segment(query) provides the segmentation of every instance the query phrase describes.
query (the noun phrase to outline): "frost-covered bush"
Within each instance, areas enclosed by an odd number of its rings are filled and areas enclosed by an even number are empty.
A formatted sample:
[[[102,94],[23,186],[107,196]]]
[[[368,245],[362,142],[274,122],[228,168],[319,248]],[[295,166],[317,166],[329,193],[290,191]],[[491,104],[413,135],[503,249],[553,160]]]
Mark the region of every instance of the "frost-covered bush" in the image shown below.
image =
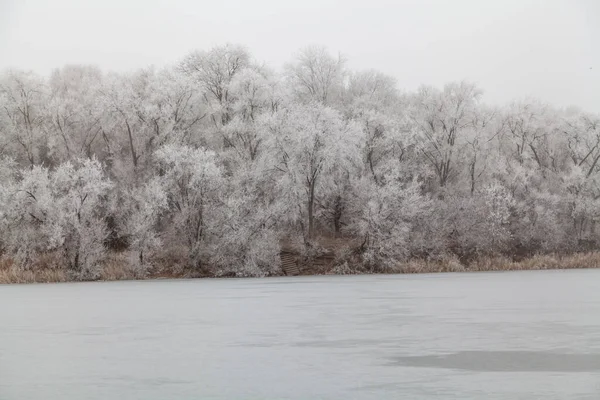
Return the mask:
[[[365,192],[363,203],[359,206],[362,212],[356,221],[354,227],[356,234],[364,238],[365,248],[363,259],[366,264],[371,265],[375,268],[384,268],[404,259],[410,255],[410,247],[409,242],[414,225],[418,222],[419,218],[431,204],[427,198],[421,194],[421,188],[419,183],[415,181],[404,183],[395,180],[391,180],[383,186],[371,184]]]
[[[168,197],[168,211],[163,224],[168,225],[167,232],[171,243],[179,243],[187,246],[190,265],[198,269],[221,275],[248,276],[262,276],[271,274],[279,268],[279,240],[275,226],[278,221],[280,212],[275,204],[270,204],[268,197],[260,195],[249,170],[234,185],[228,184],[218,158],[214,152],[182,146],[166,146],[157,152],[156,156],[162,171],[161,184]]]
[[[14,190],[14,184],[17,170],[15,161],[9,158],[0,156],[0,235],[0,257],[6,248],[7,242],[10,238],[8,227],[9,227],[9,213],[10,205],[9,203],[11,190]]]
[[[100,164],[97,160],[83,159],[72,163],[68,162],[61,165],[51,174],[55,206],[59,207],[57,225],[61,228],[60,233],[62,244],[70,269],[80,274],[84,277],[95,277],[99,261],[105,256],[104,242],[107,237],[107,231],[104,221],[105,201],[112,184],[105,176]]]
[[[59,252],[65,265],[79,278],[86,279],[98,277],[99,262],[106,256],[104,244],[107,234],[104,218],[106,197],[112,186],[111,182],[106,178],[99,162],[94,159],[84,159],[62,164],[52,171],[38,166],[22,171],[19,179],[6,189],[5,217],[7,228],[6,249],[22,267],[29,267],[42,252]]]
[[[127,239],[129,248],[134,254],[130,261],[143,271],[150,266],[150,260],[160,248],[163,243],[158,230],[159,217],[168,209],[167,194],[159,179],[153,179],[145,184],[124,193],[123,202],[119,204],[115,212],[118,218],[120,231]]]
[[[210,260],[217,270],[217,275],[252,276],[262,276],[271,275],[278,271],[280,266],[279,250],[280,251],[278,232],[275,228],[278,218],[279,210],[250,194],[244,195],[238,192],[233,192],[224,200],[220,214],[223,220],[218,237],[214,244],[214,251]]]
[[[218,211],[220,200],[219,193],[224,184],[222,168],[218,164],[217,156],[214,152],[200,148],[196,149],[187,146],[169,145],[158,150],[155,155],[162,173],[161,180],[161,185],[168,195],[168,220],[166,228],[171,244],[180,244],[186,246],[188,250],[188,257],[190,265],[198,269],[209,268],[210,255],[219,225]]]
[[[512,238],[511,223],[514,219],[516,202],[509,191],[499,183],[493,183],[483,186],[477,196],[450,196],[444,200],[449,206],[444,212],[448,219],[447,221],[452,230],[448,233],[449,239],[449,251],[464,256],[487,255],[501,253],[510,248]]]

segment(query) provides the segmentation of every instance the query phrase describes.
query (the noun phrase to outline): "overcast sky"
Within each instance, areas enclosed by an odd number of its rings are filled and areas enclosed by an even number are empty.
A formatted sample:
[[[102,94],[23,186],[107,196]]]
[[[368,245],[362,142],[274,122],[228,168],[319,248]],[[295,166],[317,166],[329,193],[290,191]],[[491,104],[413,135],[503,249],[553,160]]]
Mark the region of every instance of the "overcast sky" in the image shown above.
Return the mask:
[[[600,112],[600,1],[592,0],[555,1],[551,0],[443,1],[359,0],[215,0],[211,1],[177,0],[0,0],[0,69],[15,67],[47,73],[52,69],[68,63],[95,64],[105,69],[128,70],[153,64],[159,66],[176,62],[192,49],[205,49],[228,42],[245,44],[256,59],[278,68],[291,59],[298,49],[310,44],[320,44],[345,55],[352,69],[374,68],[396,77],[400,88],[412,90],[422,83],[440,86],[449,81],[466,79],[477,83],[483,88],[487,102],[497,103],[532,96],[559,106],[577,105],[589,111]]]

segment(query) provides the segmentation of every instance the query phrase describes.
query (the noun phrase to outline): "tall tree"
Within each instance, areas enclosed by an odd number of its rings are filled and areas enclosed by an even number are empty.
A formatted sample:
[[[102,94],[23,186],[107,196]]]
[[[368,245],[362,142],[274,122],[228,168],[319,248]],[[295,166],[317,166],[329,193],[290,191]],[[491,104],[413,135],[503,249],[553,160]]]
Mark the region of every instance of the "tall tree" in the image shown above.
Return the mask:
[[[285,72],[290,85],[298,98],[305,102],[316,101],[326,105],[331,105],[340,94],[342,89],[345,61],[341,56],[335,57],[330,55],[325,47],[311,46],[301,50],[292,63],[286,65]]]

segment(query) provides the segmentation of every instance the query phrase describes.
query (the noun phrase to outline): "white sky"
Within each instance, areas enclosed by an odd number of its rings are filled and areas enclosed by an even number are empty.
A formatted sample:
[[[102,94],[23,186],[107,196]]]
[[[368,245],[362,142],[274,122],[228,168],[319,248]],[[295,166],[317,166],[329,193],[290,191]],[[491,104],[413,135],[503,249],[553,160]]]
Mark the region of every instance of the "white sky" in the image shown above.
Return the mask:
[[[332,52],[342,52],[349,60],[349,67],[357,69],[374,68],[396,77],[400,88],[412,90],[423,83],[440,86],[449,81],[465,79],[478,83],[484,90],[486,101],[496,103],[532,96],[559,106],[577,105],[589,111],[600,112],[600,1],[592,0],[489,0],[416,0],[412,1],[360,0],[197,0],[0,0],[0,69],[15,67],[47,73],[53,68],[69,63],[98,65],[104,69],[128,70],[153,64],[159,66],[176,62],[194,48],[205,49],[228,42],[245,44],[257,59],[277,68],[289,61],[298,49],[310,44],[326,45]]]

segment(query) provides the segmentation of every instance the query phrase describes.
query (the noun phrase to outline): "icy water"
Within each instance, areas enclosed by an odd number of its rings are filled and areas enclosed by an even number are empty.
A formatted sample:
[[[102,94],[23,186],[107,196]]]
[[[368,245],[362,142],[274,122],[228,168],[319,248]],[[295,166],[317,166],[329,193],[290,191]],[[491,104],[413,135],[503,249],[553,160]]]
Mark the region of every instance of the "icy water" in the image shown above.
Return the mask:
[[[230,280],[195,280],[0,286],[0,400],[170,399],[525,399],[600,399],[600,270],[572,271],[522,272],[401,276],[319,277]]]

